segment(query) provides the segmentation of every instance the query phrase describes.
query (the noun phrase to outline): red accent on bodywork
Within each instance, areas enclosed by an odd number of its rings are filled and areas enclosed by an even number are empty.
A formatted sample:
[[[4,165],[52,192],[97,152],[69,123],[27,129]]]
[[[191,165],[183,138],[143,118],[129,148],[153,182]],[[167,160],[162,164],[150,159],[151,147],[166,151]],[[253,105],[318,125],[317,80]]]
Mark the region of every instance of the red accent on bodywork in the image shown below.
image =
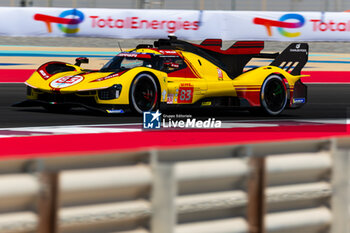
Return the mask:
[[[236,90],[236,92],[238,97],[246,99],[249,103],[252,106],[256,107],[261,105],[260,102],[260,90],[248,91],[242,90]]]
[[[221,50],[222,44],[222,40],[220,39],[207,39],[203,41],[199,46],[201,46],[202,48],[214,51],[223,51]],[[197,46],[198,48],[198,45],[196,45]]]
[[[50,77],[54,75],[52,75],[47,72],[46,69],[47,66],[53,64],[67,64],[67,63],[52,61],[54,62],[49,62],[42,65],[37,69],[37,73],[44,79],[46,80],[50,78]]]
[[[289,92],[290,96],[289,105],[287,106],[292,106],[293,104],[294,89],[290,89]]]
[[[239,41],[234,44],[229,48],[226,50],[222,50],[221,48],[222,44],[222,40],[220,39],[208,39],[204,41],[199,45],[195,44],[193,44],[193,45],[204,49],[223,54],[233,55],[238,54],[259,54],[264,47],[264,42],[262,41]]]
[[[192,65],[190,61],[188,61],[184,56],[184,60],[188,67],[187,66],[188,72],[188,77],[195,78],[201,78],[198,72]]]
[[[189,78],[198,78],[192,71],[189,67],[186,67],[186,68],[178,70],[177,70],[173,72],[168,73],[168,77],[172,77]]]
[[[187,64],[187,67],[183,69],[177,70],[173,72],[168,73],[168,77],[173,77],[190,78],[200,78],[199,74],[198,73],[192,65],[190,61],[189,61],[180,53],[179,52],[179,57],[183,58],[185,63]]]
[[[222,40],[220,39],[207,39],[203,41],[200,45],[207,46],[212,46],[216,45],[214,46],[220,46],[221,48],[222,44]]]

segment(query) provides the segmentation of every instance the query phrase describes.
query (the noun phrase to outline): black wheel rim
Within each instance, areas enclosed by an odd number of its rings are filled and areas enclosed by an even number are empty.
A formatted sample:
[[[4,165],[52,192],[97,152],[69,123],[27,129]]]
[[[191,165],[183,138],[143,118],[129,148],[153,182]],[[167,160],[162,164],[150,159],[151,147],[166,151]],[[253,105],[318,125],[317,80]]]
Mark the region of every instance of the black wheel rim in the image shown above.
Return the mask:
[[[135,84],[134,93],[133,93],[136,106],[142,111],[148,111],[152,110],[157,100],[157,91],[153,81],[146,77],[144,78],[140,78]]]
[[[278,112],[279,111],[284,107],[286,95],[285,97],[285,89],[283,85],[280,80],[276,79],[274,80],[270,80],[266,85],[264,96],[265,102],[268,109],[274,112]]]

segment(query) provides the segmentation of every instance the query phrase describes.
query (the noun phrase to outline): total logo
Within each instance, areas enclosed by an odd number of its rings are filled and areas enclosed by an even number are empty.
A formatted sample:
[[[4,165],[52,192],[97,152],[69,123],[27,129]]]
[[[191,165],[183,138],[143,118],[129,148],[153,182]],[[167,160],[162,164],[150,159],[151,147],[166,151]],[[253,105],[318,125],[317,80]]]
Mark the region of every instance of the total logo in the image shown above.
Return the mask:
[[[48,33],[52,33],[52,23],[57,23],[58,28],[63,32],[69,34],[73,34],[79,32],[79,24],[84,21],[85,16],[82,12],[76,9],[70,9],[72,10],[67,10],[62,12],[58,17],[49,15],[39,14],[35,14],[34,16],[34,20],[41,21],[42,21],[46,24],[47,30]]]
[[[305,23],[305,19],[302,15],[298,14],[290,13],[291,14],[286,14],[282,16],[279,20],[272,20],[264,18],[256,17],[253,19],[253,23],[258,25],[262,25],[265,26],[268,34],[268,36],[272,36],[272,27],[277,27],[278,32],[283,36],[288,37],[297,37],[301,35],[301,33],[299,32],[289,32],[284,29],[293,29],[302,27]],[[290,22],[290,20],[297,21],[295,22]],[[285,21],[289,20],[289,22]]]

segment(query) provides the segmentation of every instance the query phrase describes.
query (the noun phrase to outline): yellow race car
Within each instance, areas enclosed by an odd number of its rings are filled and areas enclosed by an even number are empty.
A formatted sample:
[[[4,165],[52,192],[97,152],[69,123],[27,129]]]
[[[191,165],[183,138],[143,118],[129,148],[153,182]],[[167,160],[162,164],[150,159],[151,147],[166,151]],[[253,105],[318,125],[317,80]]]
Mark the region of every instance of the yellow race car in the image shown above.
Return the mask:
[[[169,39],[160,39],[152,44],[140,44],[134,49],[119,53],[99,70],[87,70],[80,67],[81,63],[88,63],[88,58],[77,58],[75,65],[61,62],[48,62],[39,67],[26,82],[27,88],[27,100],[14,106],[42,106],[51,111],[64,111],[74,107],[83,107],[108,113],[123,113],[130,110],[139,113],[174,107],[196,107],[200,108],[217,107],[241,108],[273,115],[278,115],[286,108],[296,108],[306,104],[307,88],[300,80],[300,73],[308,59],[308,43],[292,43],[281,53],[261,53],[265,43],[261,41],[238,41],[225,51],[221,49],[222,43],[221,39],[206,39],[199,45],[186,42],[170,36]],[[256,67],[248,70],[244,67],[253,58],[274,59],[268,66]]]

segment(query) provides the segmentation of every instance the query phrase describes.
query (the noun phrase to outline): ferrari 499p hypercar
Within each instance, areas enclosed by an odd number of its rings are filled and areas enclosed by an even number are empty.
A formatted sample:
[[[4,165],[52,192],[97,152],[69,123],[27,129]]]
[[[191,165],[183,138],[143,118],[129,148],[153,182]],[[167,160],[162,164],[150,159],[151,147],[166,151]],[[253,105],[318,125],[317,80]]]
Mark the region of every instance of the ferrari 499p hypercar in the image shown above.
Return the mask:
[[[206,108],[213,107],[244,108],[254,112],[278,115],[286,108],[297,108],[305,104],[307,100],[307,87],[300,81],[300,73],[308,59],[308,44],[302,43],[292,43],[281,53],[261,53],[265,43],[261,41],[238,41],[226,50],[221,49],[222,43],[221,39],[207,39],[198,45],[179,40],[174,36],[167,39],[160,39],[152,44],[140,44],[134,49],[119,53],[99,70],[88,70],[80,67],[81,63],[88,63],[88,58],[77,58],[76,63],[72,64],[61,62],[49,62],[40,66],[26,82],[27,88],[27,100],[14,106],[42,106],[51,111],[65,111],[73,107],[83,107],[108,113],[122,113],[130,110],[139,113],[161,109],[191,107]],[[273,60],[269,65],[250,69],[245,69],[246,64],[253,58],[269,59]]]

